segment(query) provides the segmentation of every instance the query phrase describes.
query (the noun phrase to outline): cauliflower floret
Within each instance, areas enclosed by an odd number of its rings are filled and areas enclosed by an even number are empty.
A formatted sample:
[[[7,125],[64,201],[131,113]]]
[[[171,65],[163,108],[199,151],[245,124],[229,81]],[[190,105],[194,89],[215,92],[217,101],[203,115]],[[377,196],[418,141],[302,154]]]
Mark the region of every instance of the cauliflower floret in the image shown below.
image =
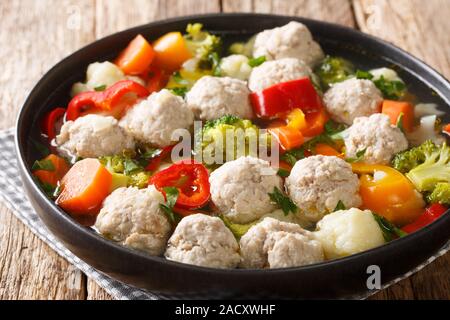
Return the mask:
[[[240,266],[243,268],[280,268],[300,266],[320,262],[324,260],[323,250],[319,241],[315,240],[312,233],[303,229],[298,225],[284,222],[268,217],[252,227],[244,234],[240,240],[240,244],[242,260]]]
[[[296,58],[301,60],[311,67],[317,64],[324,56],[323,52],[319,44],[313,40],[311,33],[306,26],[298,22],[292,21],[283,26],[263,31],[257,34],[254,45],[253,52],[253,57],[265,56],[267,60],[275,60],[283,58]]]
[[[372,212],[368,210],[361,210],[356,208],[352,208],[348,210],[342,210],[334,212],[324,217],[317,225],[317,230],[315,233],[316,238],[321,242],[327,259],[332,259],[346,256],[362,252],[381,245],[385,243],[382,231],[373,216]]]
[[[340,200],[347,207],[358,207],[361,203],[361,199],[359,195],[359,181],[357,175],[353,173],[350,164],[338,157],[317,155],[300,160],[294,166],[286,180],[287,191],[291,198],[298,207],[300,212],[304,219],[313,223],[318,221],[325,215],[333,211]]]
[[[249,91],[245,81],[228,77],[222,77],[204,76],[198,80],[187,94],[186,99],[188,106],[193,112],[197,118],[204,120],[211,120],[219,118],[225,115],[234,115],[245,119],[249,119],[253,117],[253,113],[249,98]]]
[[[120,243],[126,246],[149,253],[151,255],[161,255],[164,251],[171,230],[171,226],[168,220],[160,208],[159,204],[164,203],[164,197],[153,185],[145,189],[139,189],[134,187],[122,188],[117,189],[106,198],[101,209],[96,221],[95,226],[101,234],[107,238]]]
[[[292,80],[308,77],[312,75],[311,69],[304,63],[300,60],[293,58],[286,58],[272,61],[267,61],[257,67],[254,67],[250,75],[248,84],[251,91],[260,91],[275,84]]]
[[[211,199],[217,207],[231,222],[243,224],[259,219],[263,215],[274,211],[275,206],[271,201],[269,195],[276,187],[282,189],[282,180],[276,173],[267,161],[249,156],[247,157],[242,157],[224,164],[219,168],[212,172],[209,179],[211,192]]]
[[[249,59],[245,55],[239,54],[235,54],[228,56],[221,59],[220,65],[221,75],[236,78],[242,80],[246,80],[249,78],[252,68],[249,64]]]
[[[372,114],[380,112],[381,105],[383,98],[381,93],[372,81],[353,78],[335,84],[324,94],[324,100],[326,108],[335,121],[351,125],[356,117],[369,116]]]
[[[369,117],[359,117],[355,119],[353,125],[346,130],[344,136],[346,155],[349,158],[356,157],[356,153],[365,149],[364,158],[364,162],[371,164],[388,164],[395,154],[408,148],[408,142],[405,136],[399,128],[391,124],[390,119],[386,114],[374,114]]]
[[[183,218],[176,228],[169,240],[165,255],[167,259],[189,264],[207,267],[222,268],[235,268],[240,261],[239,246],[231,231],[226,227],[221,219],[202,214],[194,214]]]
[[[84,83],[79,82],[74,84],[71,91],[71,96],[74,96],[82,92],[95,90],[97,88],[105,86],[107,88],[119,81],[127,79],[132,80],[140,84],[145,85],[145,82],[141,78],[134,76],[126,76],[120,68],[114,64],[108,61],[103,62],[96,62],[89,65],[87,69],[86,76],[86,82]]]
[[[173,132],[177,129],[189,129],[193,123],[194,119],[194,115],[186,105],[182,98],[173,94],[167,88],[152,94],[145,100],[141,101],[128,111],[118,124],[137,140],[146,143],[159,147],[163,147],[168,146],[176,142],[172,136]]]
[[[75,121],[67,121],[62,127],[60,133],[56,138],[57,149],[60,154],[69,158],[75,157],[88,158],[94,158],[118,154],[127,149],[134,149],[135,145],[134,140],[120,128],[116,119],[110,116],[103,116],[91,114],[76,119]]]
[[[369,71],[373,76],[372,81],[374,81],[379,80],[382,76],[385,80],[390,81],[398,81],[403,82],[403,81],[398,75],[396,71],[392,69],[383,67],[384,68],[381,68],[373,69]]]

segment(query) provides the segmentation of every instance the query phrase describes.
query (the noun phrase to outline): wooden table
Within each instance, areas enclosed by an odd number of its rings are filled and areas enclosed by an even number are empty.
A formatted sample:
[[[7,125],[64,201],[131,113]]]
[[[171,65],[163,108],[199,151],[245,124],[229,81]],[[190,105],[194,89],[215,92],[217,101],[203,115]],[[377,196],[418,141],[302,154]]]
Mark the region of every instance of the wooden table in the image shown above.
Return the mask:
[[[433,66],[450,79],[450,0],[277,0],[126,0],[10,0],[0,2],[0,58],[2,70],[0,74],[0,130],[13,126],[16,115],[26,96],[36,82],[50,67],[75,50],[101,37],[137,25],[169,17],[199,13],[222,12],[255,12],[297,15],[346,25],[383,38],[405,49]],[[6,207],[0,204],[0,299],[110,299],[109,295],[81,272],[62,259],[18,221]],[[417,274],[375,295],[371,299],[450,299],[450,253]]]

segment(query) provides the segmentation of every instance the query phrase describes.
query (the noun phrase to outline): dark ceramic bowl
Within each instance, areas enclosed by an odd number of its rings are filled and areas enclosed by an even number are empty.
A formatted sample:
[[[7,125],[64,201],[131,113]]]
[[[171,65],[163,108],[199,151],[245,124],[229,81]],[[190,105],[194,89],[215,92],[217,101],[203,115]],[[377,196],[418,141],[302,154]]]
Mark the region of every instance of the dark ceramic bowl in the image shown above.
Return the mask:
[[[450,236],[450,213],[446,214],[437,221],[416,233],[374,249],[345,258],[304,267],[270,270],[223,270],[199,267],[168,261],[160,257],[154,257],[126,248],[104,239],[91,229],[80,225],[50,201],[32,179],[30,168],[34,160],[39,157],[31,142],[39,139],[38,123],[44,113],[54,107],[68,104],[71,84],[84,78],[86,68],[89,63],[113,58],[139,32],[149,39],[154,39],[169,31],[184,31],[188,22],[202,22],[209,31],[225,36],[227,43],[238,40],[243,40],[264,29],[282,25],[291,20],[297,20],[307,25],[326,53],[343,56],[354,62],[357,67],[365,69],[384,66],[394,67],[420,101],[436,103],[447,111],[447,121],[450,113],[450,84],[439,74],[427,65],[403,51],[383,41],[351,29],[327,23],[294,17],[252,14],[214,14],[179,18],[156,22],[124,31],[99,40],[76,52],[59,63],[44,76],[33,89],[18,116],[16,141],[19,166],[26,191],[34,207],[49,229],[76,255],[97,269],[124,282],[150,291],[165,297],[206,298],[268,297],[301,298],[345,298],[367,293],[367,266],[374,265],[380,266],[382,283],[387,283],[422,263],[444,245]]]

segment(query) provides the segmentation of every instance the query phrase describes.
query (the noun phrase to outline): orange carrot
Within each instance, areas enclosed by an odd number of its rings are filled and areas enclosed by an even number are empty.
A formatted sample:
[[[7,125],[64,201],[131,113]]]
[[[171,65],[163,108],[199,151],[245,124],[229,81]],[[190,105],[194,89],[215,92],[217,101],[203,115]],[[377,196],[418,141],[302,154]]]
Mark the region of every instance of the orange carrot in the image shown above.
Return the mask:
[[[172,71],[179,69],[184,62],[192,57],[192,56],[186,45],[184,38],[180,32],[170,32],[157,39],[153,44],[153,48],[156,54],[155,59],[155,65],[163,70]]]
[[[46,161],[50,161],[53,165],[53,169],[49,170],[44,170],[40,169],[32,171],[34,176],[35,176],[43,183],[49,184],[51,186],[56,188],[57,184],[69,170],[69,166],[65,159],[54,154],[51,154],[42,160]]]
[[[302,134],[305,136],[312,137],[320,134],[323,132],[326,121],[327,122],[329,118],[325,110],[323,109],[318,112],[317,112],[310,114],[306,114],[306,127],[301,130]]]
[[[88,158],[75,163],[69,171],[63,178],[61,182],[61,192],[55,203],[69,213],[76,216],[93,215],[97,214],[103,201],[109,193],[112,181],[112,175],[106,168],[102,166],[99,160]]]
[[[303,144],[304,140],[302,133],[298,130],[288,126],[281,126],[283,127],[271,128],[270,127],[269,131],[272,135],[279,143],[284,150],[290,150],[298,147]]]
[[[403,127],[407,132],[411,132],[413,128],[414,122],[414,109],[411,103],[402,101],[384,100],[382,106],[382,113],[388,115],[393,125],[397,125],[400,117],[402,114],[402,123]]]
[[[327,156],[334,156],[342,158],[343,156],[343,154],[338,152],[338,151],[329,145],[322,143],[318,143],[315,147],[314,151],[315,153],[315,154]]]
[[[115,64],[120,67],[125,74],[132,75],[138,75],[142,73],[147,70],[150,65],[155,57],[155,53],[152,47],[143,36],[139,34],[131,41],[127,47],[123,50],[115,61]]]
[[[443,132],[448,134],[449,136],[450,134],[450,123],[448,124],[447,124],[443,126]]]

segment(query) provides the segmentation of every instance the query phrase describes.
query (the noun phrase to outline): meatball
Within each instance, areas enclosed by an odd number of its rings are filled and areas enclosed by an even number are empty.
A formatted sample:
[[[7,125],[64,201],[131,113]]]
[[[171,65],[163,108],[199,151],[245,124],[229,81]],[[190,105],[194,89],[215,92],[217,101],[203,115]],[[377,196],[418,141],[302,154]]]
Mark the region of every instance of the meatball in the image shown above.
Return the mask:
[[[222,268],[235,268],[240,261],[239,246],[231,231],[227,228],[221,219],[203,214],[194,214],[183,218],[177,226],[173,234],[169,240],[165,255],[167,259],[189,264],[207,267]]]
[[[134,149],[135,145],[133,138],[127,134],[122,128],[120,128],[116,119],[110,116],[103,116],[91,114],[76,119],[75,121],[67,121],[62,127],[60,133],[56,138],[57,149],[60,154],[69,158],[75,157],[88,158],[96,158],[102,156],[112,155],[120,153],[125,149]]]
[[[361,210],[356,208],[352,208],[348,210],[342,210],[331,213],[318,222],[315,236],[322,244],[326,258],[331,259],[342,257],[362,252],[381,245],[385,243],[382,230],[374,218],[372,212],[368,210]]]
[[[254,44],[253,51],[253,57],[265,56],[267,60],[275,60],[283,58],[296,58],[302,60],[308,65],[312,67],[318,63],[324,56],[323,52],[319,44],[313,40],[311,33],[306,26],[298,22],[292,21],[283,26],[263,31],[257,34]]]
[[[249,91],[245,81],[228,77],[220,77],[204,76],[198,80],[187,94],[186,99],[188,106],[193,112],[197,118],[204,120],[212,120],[225,115],[233,115],[248,119],[253,117],[253,113],[249,98]]]
[[[105,237],[129,247],[149,253],[151,255],[161,255],[164,251],[171,229],[171,225],[167,218],[160,208],[159,204],[164,203],[164,197],[153,185],[145,189],[139,189],[134,187],[122,188],[117,189],[106,198],[101,209],[96,221],[95,226],[101,234]]]
[[[172,135],[175,130],[180,129],[189,129],[193,123],[194,119],[194,115],[186,105],[182,98],[171,93],[171,92],[165,89],[152,94],[145,100],[143,100],[130,109],[121,120],[118,124],[137,140],[141,142],[150,144],[159,147],[163,147],[171,145],[176,141]]]
[[[387,115],[381,114],[375,114],[368,117],[360,117],[355,119],[353,125],[346,130],[344,136],[346,155],[348,158],[356,157],[356,153],[365,149],[364,158],[364,162],[372,164],[388,164],[396,153],[403,151],[408,148],[408,142],[405,136],[399,128],[391,124],[390,119]]]
[[[353,78],[336,84],[327,91],[324,96],[324,102],[327,110],[335,121],[351,125],[356,117],[369,116],[372,114],[380,112],[381,105],[383,98],[382,94],[374,84],[372,81]]]
[[[359,183],[358,176],[352,172],[351,165],[338,157],[330,156],[315,155],[298,161],[294,166],[286,180],[286,185],[289,196],[298,207],[301,215],[303,215],[304,219],[313,223],[318,221],[325,215],[333,211],[340,200],[347,207],[358,207],[361,203],[361,199],[359,195]]]
[[[292,80],[308,77],[312,75],[311,69],[300,60],[293,58],[285,58],[279,60],[269,61],[265,62],[259,66],[254,68],[251,73],[249,79],[249,88],[253,91],[260,91],[275,84]]]
[[[314,239],[313,233],[302,229],[299,225],[280,221],[269,217],[250,228],[248,232],[240,239],[241,258],[242,258],[240,266],[243,268],[280,268],[300,266],[319,262],[323,261],[324,257],[323,250],[320,242]]]
[[[248,64],[249,60],[245,55],[239,54],[235,54],[222,58],[220,62],[220,68],[222,75],[243,80],[247,80],[249,77],[252,70],[252,67]]]
[[[249,156],[247,157],[242,157],[224,164],[210,175],[211,198],[216,206],[231,222],[244,224],[259,219],[265,214],[272,212],[276,208],[269,197],[269,193],[273,192],[275,187],[282,189],[282,180],[270,166],[268,161]]]

